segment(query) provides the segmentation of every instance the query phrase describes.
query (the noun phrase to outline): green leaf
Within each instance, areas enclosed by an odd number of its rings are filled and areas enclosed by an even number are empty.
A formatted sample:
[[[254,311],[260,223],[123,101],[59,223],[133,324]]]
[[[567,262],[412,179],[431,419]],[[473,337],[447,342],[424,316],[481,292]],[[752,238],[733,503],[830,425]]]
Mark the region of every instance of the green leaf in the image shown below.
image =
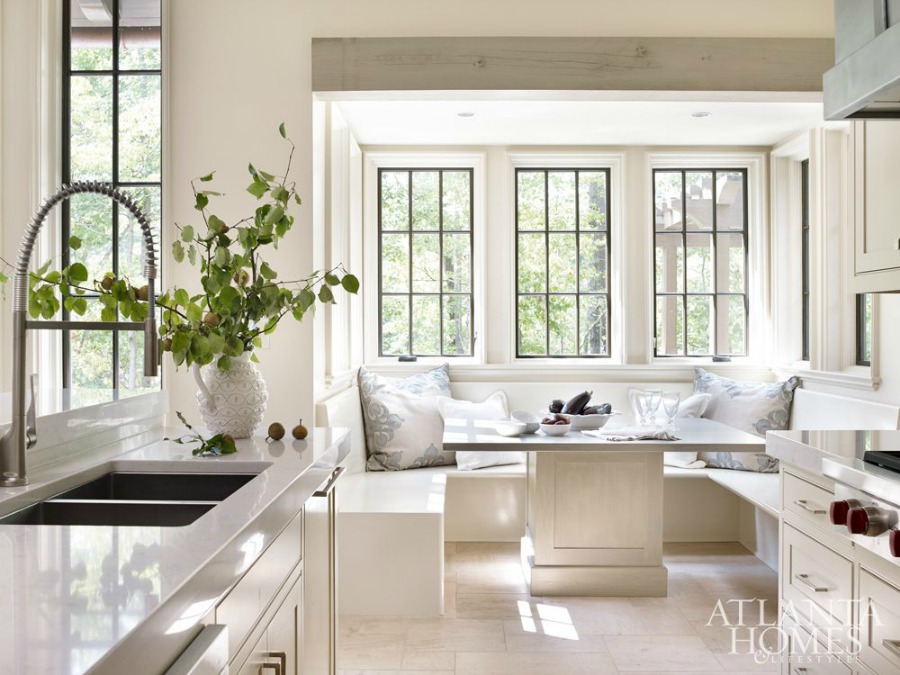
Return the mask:
[[[172,254],[175,261],[179,263],[183,262],[185,254],[183,243],[179,240],[177,240],[172,242]]]
[[[186,306],[189,302],[189,297],[188,293],[185,289],[179,288],[174,293],[174,300],[176,304],[182,306]]]
[[[230,336],[226,338],[226,342],[224,350],[223,349],[225,355],[235,357],[240,356],[243,352],[243,343],[237,336]]]
[[[218,359],[217,363],[217,367],[222,370],[226,370],[226,371],[230,369],[231,361],[231,357],[223,355]]]
[[[277,205],[269,211],[265,219],[265,224],[271,225],[281,220],[284,214],[284,210],[281,205]]]
[[[187,306],[185,314],[186,314],[188,320],[192,322],[199,322],[202,320],[203,312],[202,308],[198,305],[193,302]]]
[[[271,182],[275,180],[276,178],[274,175],[264,171],[260,170],[258,170],[258,175],[267,181]]]
[[[68,267],[68,275],[69,279],[75,282],[85,282],[88,278],[88,272],[85,266],[81,263],[76,262]]]
[[[192,244],[187,248],[187,253],[188,261],[192,266],[196,264],[197,258],[197,251],[195,246]]]
[[[270,280],[277,278],[277,273],[273,270],[270,267],[267,262],[263,262],[259,270],[259,275],[265,279]]]
[[[189,347],[190,347],[191,341],[189,334],[184,331],[176,331],[173,336],[172,349],[173,352],[186,352]]]
[[[211,332],[208,336],[210,353],[219,354],[223,352],[225,344],[225,338],[220,334],[216,332]]]
[[[327,285],[333,286],[337,285],[341,283],[341,279],[332,273],[325,273],[324,278]]]
[[[319,290],[318,297],[321,303],[329,303],[334,302],[334,297],[332,292],[329,286],[323,285]]]
[[[198,192],[196,195],[195,210],[201,211],[205,209],[209,202],[209,198],[206,194],[202,192]]]
[[[254,363],[258,363],[260,362],[258,357],[256,353],[251,353],[250,360],[250,361]]]
[[[73,250],[77,250],[81,248],[82,244],[82,240],[78,237],[73,235],[69,239],[69,248]]]
[[[300,292],[299,301],[299,305],[302,311],[306,312],[305,311],[315,303],[316,297],[313,291],[309,289],[304,289]]]
[[[275,200],[284,204],[289,200],[290,194],[283,186],[278,186],[272,190],[272,198]]]
[[[286,133],[285,123],[283,121],[279,126],[279,132],[282,137],[286,139],[287,138]]]
[[[257,197],[257,199],[261,198],[268,192],[269,188],[268,184],[264,181],[260,180],[254,180],[247,189],[248,192]]]
[[[212,181],[214,176],[215,172],[212,172],[208,174],[199,178],[200,182],[207,182]]]
[[[217,234],[222,231],[223,228],[226,227],[226,223],[222,219],[215,215],[209,215],[208,221],[209,229]]]
[[[185,225],[181,230],[181,237],[182,241],[186,242],[191,242],[194,237],[194,228],[190,225]]]
[[[196,332],[191,339],[191,348],[190,346],[191,355],[196,359],[202,358],[202,357],[210,352],[210,348],[209,341],[207,337]]]
[[[59,271],[54,270],[48,273],[44,278],[47,283],[51,283],[56,284],[61,280],[62,276]]]
[[[83,298],[74,298],[71,309],[72,312],[79,316],[83,316],[86,312],[88,307],[87,300]]]
[[[107,322],[116,320],[116,312],[115,308],[109,307],[104,307],[101,312],[101,321],[107,321]]]
[[[345,291],[353,294],[357,293],[360,287],[360,283],[356,276],[350,274],[346,274],[341,280],[341,284]]]

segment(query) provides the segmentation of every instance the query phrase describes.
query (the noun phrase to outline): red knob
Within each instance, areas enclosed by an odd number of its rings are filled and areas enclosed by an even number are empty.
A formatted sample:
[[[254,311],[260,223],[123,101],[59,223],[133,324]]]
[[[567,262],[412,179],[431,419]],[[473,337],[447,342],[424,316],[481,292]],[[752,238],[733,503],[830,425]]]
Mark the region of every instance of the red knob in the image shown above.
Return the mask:
[[[890,552],[893,557],[900,557],[900,530],[892,529],[889,534],[889,548]]]
[[[869,529],[869,515],[865,508],[853,508],[848,511],[846,524],[849,532],[856,535],[866,535]]]
[[[848,513],[851,508],[851,506],[848,500],[839,500],[831,502],[829,513],[831,522],[836,525],[846,525]]]

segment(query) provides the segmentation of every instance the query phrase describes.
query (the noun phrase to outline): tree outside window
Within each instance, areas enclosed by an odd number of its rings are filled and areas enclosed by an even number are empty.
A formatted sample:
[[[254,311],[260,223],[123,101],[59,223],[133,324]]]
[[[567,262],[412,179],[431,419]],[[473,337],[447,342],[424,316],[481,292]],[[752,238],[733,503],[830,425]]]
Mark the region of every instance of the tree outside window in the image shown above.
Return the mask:
[[[70,0],[64,4],[63,87],[63,181],[92,180],[107,182],[130,193],[151,222],[156,242],[160,243],[162,141],[161,126],[161,9],[159,0],[110,0],[104,3]],[[129,212],[102,195],[77,195],[62,204],[63,232],[62,251],[63,263],[82,262],[93,275],[111,271],[140,287],[143,274],[143,247],[140,227]],[[159,387],[159,378],[147,378],[142,375],[143,341],[138,331],[107,331],[70,330],[63,337],[64,387],[125,389]],[[83,319],[99,321],[103,306],[88,294],[89,308]],[[80,242],[78,249],[69,246],[72,241]]]
[[[473,169],[390,168],[378,170],[379,272],[380,356],[471,356],[473,352],[473,248],[472,230],[473,216]]]
[[[654,198],[654,218],[655,356],[681,356],[746,355],[748,318],[747,271],[748,229],[746,171],[739,169],[658,169],[653,171]]]
[[[609,264],[609,171],[605,169],[516,169],[516,239],[517,357],[608,357],[610,353]]]

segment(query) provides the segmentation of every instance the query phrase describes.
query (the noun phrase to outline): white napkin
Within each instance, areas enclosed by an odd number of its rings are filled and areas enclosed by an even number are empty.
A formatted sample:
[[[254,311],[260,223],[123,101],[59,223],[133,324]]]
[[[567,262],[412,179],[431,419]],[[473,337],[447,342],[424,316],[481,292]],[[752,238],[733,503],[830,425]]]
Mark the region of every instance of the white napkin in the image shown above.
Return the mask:
[[[646,427],[636,426],[624,427],[609,430],[583,431],[583,434],[611,441],[659,440],[674,441],[680,439],[662,428],[657,426]]]

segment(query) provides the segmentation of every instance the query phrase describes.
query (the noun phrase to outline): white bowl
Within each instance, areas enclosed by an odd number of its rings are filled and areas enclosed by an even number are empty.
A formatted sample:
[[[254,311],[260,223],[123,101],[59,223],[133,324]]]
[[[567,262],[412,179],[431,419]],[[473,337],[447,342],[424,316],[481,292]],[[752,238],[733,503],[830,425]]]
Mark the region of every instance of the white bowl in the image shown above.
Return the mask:
[[[516,437],[526,432],[526,423],[515,421],[497,421],[495,424],[495,428],[498,434],[507,437]]]
[[[526,411],[513,411],[510,416],[512,420],[525,424],[525,429],[523,433],[530,434],[537,432],[540,427],[540,423],[541,417],[533,413]]]
[[[560,425],[556,424],[546,424],[540,423],[540,430],[545,434],[549,436],[561,436],[566,434],[572,426],[571,424]]]
[[[611,417],[620,413],[612,412],[614,413],[604,414],[574,415],[570,416],[572,428],[574,430],[595,430],[603,427]]]

